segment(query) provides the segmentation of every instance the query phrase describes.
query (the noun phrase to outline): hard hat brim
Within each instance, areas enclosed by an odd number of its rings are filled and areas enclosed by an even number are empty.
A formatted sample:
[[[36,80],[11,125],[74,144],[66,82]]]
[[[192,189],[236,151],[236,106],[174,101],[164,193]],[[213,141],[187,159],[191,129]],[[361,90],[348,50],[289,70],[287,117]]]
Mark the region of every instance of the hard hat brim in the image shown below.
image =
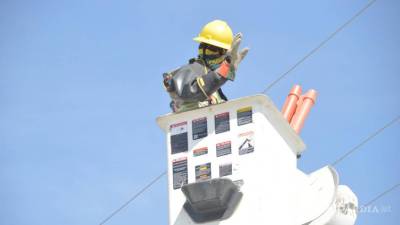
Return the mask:
[[[210,39],[209,39],[202,37],[198,36],[200,37],[197,37],[193,38],[193,40],[200,43],[204,43],[219,47],[224,49],[228,50],[232,47],[228,44],[223,43]]]

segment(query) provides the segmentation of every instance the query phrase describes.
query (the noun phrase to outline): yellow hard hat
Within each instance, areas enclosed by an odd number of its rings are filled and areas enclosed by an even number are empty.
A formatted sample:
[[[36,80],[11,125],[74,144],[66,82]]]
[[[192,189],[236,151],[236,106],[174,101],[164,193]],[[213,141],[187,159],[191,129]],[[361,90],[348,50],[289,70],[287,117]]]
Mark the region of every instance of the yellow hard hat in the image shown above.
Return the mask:
[[[210,22],[204,26],[199,35],[192,40],[194,40],[201,43],[205,43],[225,49],[230,49],[233,39],[233,33],[231,29],[228,24],[224,21],[219,20],[215,20],[211,22]]]

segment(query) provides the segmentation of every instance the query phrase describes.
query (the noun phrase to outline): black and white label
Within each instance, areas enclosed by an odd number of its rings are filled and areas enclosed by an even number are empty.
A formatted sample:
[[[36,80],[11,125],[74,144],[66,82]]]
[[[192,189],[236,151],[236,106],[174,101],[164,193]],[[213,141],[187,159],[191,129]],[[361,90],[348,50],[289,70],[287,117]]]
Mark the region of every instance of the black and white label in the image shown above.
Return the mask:
[[[192,136],[193,140],[196,140],[207,136],[208,133],[207,128],[207,118],[205,117],[201,117],[203,118],[196,119],[192,121]]]
[[[230,121],[229,112],[224,112],[226,113],[223,113],[215,115],[215,133],[217,134],[225,132],[230,130]]]
[[[193,156],[195,157],[207,154],[208,152],[208,147],[204,147],[202,148],[194,149],[193,152]]]
[[[237,125],[239,126],[247,124],[252,123],[252,107],[246,107],[237,110]]]
[[[187,158],[179,158],[181,159],[177,159],[172,162],[173,172],[173,189],[178,189],[182,187],[182,185],[187,184],[188,182],[188,173],[187,162]]]
[[[211,179],[211,163],[207,163],[205,164],[199,165],[195,167],[196,182],[197,181],[199,181]]]
[[[174,154],[188,151],[188,137],[187,126],[187,122],[184,122],[180,123],[174,124],[170,126],[170,132],[171,154]]]
[[[252,131],[244,133],[240,134],[239,133],[238,140],[240,144],[239,147],[239,155],[242,155],[254,152],[255,147],[254,146],[254,132]]]
[[[225,142],[217,143],[216,146],[216,156],[218,157],[226,155],[231,154],[231,141],[227,141]]]
[[[232,164],[223,164],[225,165],[220,165],[219,168],[219,177],[222,177],[232,175]]]

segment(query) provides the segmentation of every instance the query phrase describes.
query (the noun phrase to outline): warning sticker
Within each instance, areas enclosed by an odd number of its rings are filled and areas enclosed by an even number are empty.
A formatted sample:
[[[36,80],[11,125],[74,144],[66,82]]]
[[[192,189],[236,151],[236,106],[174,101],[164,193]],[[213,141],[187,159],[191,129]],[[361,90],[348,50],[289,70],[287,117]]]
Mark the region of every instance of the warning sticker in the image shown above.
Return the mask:
[[[227,176],[232,175],[232,164],[226,164],[224,165],[220,165],[219,168],[219,177]]]
[[[200,181],[210,179],[211,177],[211,163],[207,163],[205,164],[199,165],[195,167],[195,169],[196,181]]]
[[[242,155],[254,152],[254,132],[252,131],[240,134],[239,135],[239,144],[240,142],[239,149],[239,155]]]
[[[230,130],[230,126],[229,119],[230,121],[229,112],[224,112],[226,113],[223,113],[215,115],[215,130],[216,134],[225,132]]]
[[[195,157],[207,154],[208,152],[208,147],[202,147],[204,148],[200,148],[193,150],[193,156]]]
[[[239,126],[247,124],[252,123],[252,107],[246,107],[237,110],[237,125]]]
[[[185,157],[186,158],[182,158],[174,160],[173,160],[172,164],[173,168],[173,189],[178,189],[182,187],[182,185],[187,184],[188,182],[188,177],[187,162],[187,158]]]
[[[207,131],[207,118],[205,117],[201,117],[203,118],[196,119],[192,121],[192,136],[193,140],[196,140],[207,136],[208,132]]]
[[[187,126],[187,122],[184,122],[180,123],[174,124],[170,126],[170,130],[171,136],[170,135],[171,149],[171,154],[174,154],[182,152],[188,151],[188,139]]]
[[[231,141],[227,141],[225,142],[217,143],[216,146],[216,153],[217,157],[223,156],[226,155],[231,154]]]

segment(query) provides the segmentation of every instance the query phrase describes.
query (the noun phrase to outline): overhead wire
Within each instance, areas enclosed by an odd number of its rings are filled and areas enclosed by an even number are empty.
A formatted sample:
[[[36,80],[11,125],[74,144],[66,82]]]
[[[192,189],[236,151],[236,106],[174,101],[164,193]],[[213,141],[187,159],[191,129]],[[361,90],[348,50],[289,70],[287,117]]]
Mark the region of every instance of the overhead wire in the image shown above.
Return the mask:
[[[296,68],[325,45],[328,42],[349,25],[357,18],[361,15],[378,0],[371,0],[358,11],[348,20],[340,26],[332,33],[315,47],[305,55],[287,70],[276,78],[273,82],[268,85],[261,93],[266,93],[274,86],[280,81],[284,78]]]
[[[389,193],[393,191],[397,188],[400,187],[400,183],[398,183],[382,192],[378,195],[369,201],[365,204],[362,205],[362,207],[367,207]]]
[[[381,133],[386,129],[396,123],[400,121],[400,115],[396,117],[382,127],[375,131],[362,141],[358,144],[352,148],[347,151],[347,152],[337,159],[330,165],[332,165],[334,166],[338,164],[343,160],[353,153],[365,144]]]
[[[118,213],[127,206],[138,197],[148,189],[165,175],[166,175],[166,171],[164,171],[156,177],[149,183],[140,190],[127,201],[118,208],[115,210],[107,217],[99,224],[102,225],[103,225]]]

